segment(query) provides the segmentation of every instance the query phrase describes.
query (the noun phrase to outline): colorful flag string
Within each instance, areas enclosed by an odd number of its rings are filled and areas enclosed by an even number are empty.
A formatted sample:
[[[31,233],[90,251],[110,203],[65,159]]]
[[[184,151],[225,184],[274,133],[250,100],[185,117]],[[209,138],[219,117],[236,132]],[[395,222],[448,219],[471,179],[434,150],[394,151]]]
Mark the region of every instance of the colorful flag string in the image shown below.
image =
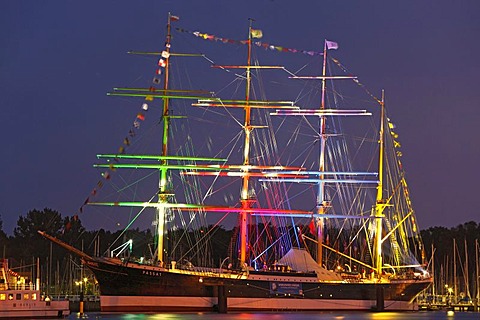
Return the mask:
[[[387,118],[388,128],[393,140],[393,146],[395,149],[400,149],[401,145],[397,140],[399,136],[392,130],[395,129],[395,125]],[[360,82],[357,78],[354,78],[353,81],[359,86],[373,99],[380,104],[382,104],[382,101],[369,91],[365,85]],[[342,65],[339,60],[330,57],[330,58],[344,73],[349,74],[350,74],[345,66]],[[400,159],[403,155],[401,151],[399,150],[396,151],[397,161],[400,168],[401,169],[403,168],[402,163]]]
[[[153,101],[154,99],[152,95],[147,95],[135,117],[131,127],[123,140],[123,142],[118,149],[118,154],[125,154],[127,149],[131,144],[141,126],[141,122],[145,121],[146,115],[149,108],[149,103]],[[83,209],[104,185],[106,181],[111,179],[112,175],[116,170],[113,162],[106,171],[101,174],[101,178],[98,181],[93,189],[80,207],[78,211],[73,217],[75,220],[78,219],[78,214],[83,212]],[[163,50],[157,64],[157,69],[155,70],[155,74],[152,81],[153,85],[148,89],[152,93],[159,89],[155,86],[160,84],[161,80],[156,76],[163,74],[167,62],[166,61],[169,57],[169,53],[167,50]],[[177,21],[179,17],[174,16],[169,20],[172,22]],[[165,43],[165,49],[170,48],[170,44],[168,40]],[[116,156],[112,161],[118,162],[118,158]]]
[[[196,31],[193,32],[182,28],[175,28],[176,31],[190,34],[197,37],[207,40],[219,42],[227,44],[234,44],[243,45],[248,44],[248,40],[235,40],[216,36],[211,34],[203,33]],[[269,50],[281,52],[300,53],[312,56],[323,55],[323,52],[302,50],[292,48],[288,48],[267,43],[258,41],[254,41],[253,44],[266,50]]]
[[[380,99],[378,98],[368,90],[366,86],[361,83],[357,78],[353,78],[352,80],[359,86],[373,99],[380,104],[382,103]],[[342,65],[339,60],[336,59],[331,57],[329,58],[346,74],[350,75],[352,74],[348,72],[347,68]]]

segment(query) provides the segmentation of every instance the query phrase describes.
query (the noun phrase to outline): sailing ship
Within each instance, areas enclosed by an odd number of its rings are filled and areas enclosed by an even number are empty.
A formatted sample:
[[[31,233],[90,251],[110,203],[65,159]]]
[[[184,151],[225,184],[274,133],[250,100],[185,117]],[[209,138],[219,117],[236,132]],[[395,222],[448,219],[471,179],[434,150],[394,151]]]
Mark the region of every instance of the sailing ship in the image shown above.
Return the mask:
[[[100,288],[101,311],[145,312],[150,311],[189,311],[344,310],[414,310],[416,296],[431,284],[431,279],[423,264],[423,249],[392,123],[387,117],[384,98],[379,99],[367,91],[373,103],[372,111],[340,108],[335,105],[339,99],[337,87],[328,87],[338,81],[349,82],[358,88],[363,88],[357,77],[345,73],[346,69],[335,59],[328,59],[330,51],[339,47],[335,42],[325,40],[323,50],[314,58],[321,58],[322,76],[304,76],[290,72],[287,81],[300,83],[311,92],[319,92],[320,99],[315,105],[299,106],[300,101],[268,100],[254,90],[253,80],[260,79],[259,73],[270,69],[285,71],[285,67],[259,65],[252,57],[256,46],[266,48],[256,41],[262,34],[250,22],[247,39],[240,42],[247,47],[246,65],[213,66],[220,71],[228,70],[246,86],[240,99],[223,99],[213,93],[170,88],[171,61],[189,55],[175,52],[171,39],[172,23],[179,19],[169,13],[165,49],[159,54],[162,77],[162,88],[119,88],[110,95],[145,98],[142,108],[145,112],[157,101],[161,101],[161,150],[159,154],[132,154],[124,151],[97,156],[107,162],[95,166],[107,169],[108,180],[123,169],[157,172],[158,182],[154,195],[141,201],[88,201],[88,205],[141,208],[139,214],[150,209],[157,213],[153,224],[156,249],[149,258],[128,256],[132,243],[128,242],[107,256],[92,256],[43,232],[43,236],[76,254],[94,274]],[[177,126],[186,116],[174,111],[172,102],[181,100],[194,101],[192,110],[202,108],[202,117],[221,115],[223,120],[209,125],[212,134],[208,137],[198,133],[187,136],[183,145],[173,143],[172,139],[188,130],[187,125]],[[220,261],[212,263],[203,249],[212,247],[206,240],[231,215],[238,217],[228,252]],[[372,139],[341,133],[345,128],[339,120],[363,122],[368,127],[378,122]],[[366,151],[352,151],[346,141],[353,137],[357,147],[363,147],[369,142],[372,147]],[[339,75],[326,75],[331,62],[345,72]],[[215,148],[215,141],[226,141],[227,148]],[[227,131],[239,128],[230,141]],[[197,219],[203,219],[204,226],[193,225]],[[192,143],[198,140],[202,143],[196,151]],[[231,189],[240,191],[240,196],[231,196]],[[188,241],[184,239],[193,233],[198,237]],[[210,152],[209,156],[201,156],[205,150]],[[176,134],[171,133],[175,127],[180,128]],[[286,137],[291,130],[295,138]],[[366,167],[360,171],[354,171],[361,165]],[[228,39],[218,39],[229,44]]]

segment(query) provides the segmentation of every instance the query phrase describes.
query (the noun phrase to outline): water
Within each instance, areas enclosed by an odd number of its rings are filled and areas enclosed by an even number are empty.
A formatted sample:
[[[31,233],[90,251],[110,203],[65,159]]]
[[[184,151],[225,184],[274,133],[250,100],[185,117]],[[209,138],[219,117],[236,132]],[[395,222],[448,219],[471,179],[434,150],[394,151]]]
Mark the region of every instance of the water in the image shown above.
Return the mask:
[[[146,314],[118,314],[120,313],[111,314],[96,312],[91,312],[85,313],[82,318],[76,313],[71,314],[67,319],[70,320],[84,319],[93,320],[228,320],[318,320],[388,320],[392,319],[399,320],[425,320],[429,319],[440,320],[444,319],[446,320],[461,319],[465,320],[480,319],[480,313],[468,312],[455,312],[439,311],[431,312],[427,311],[411,312],[342,312],[312,312],[278,313],[230,313],[226,314],[210,313],[168,313]]]

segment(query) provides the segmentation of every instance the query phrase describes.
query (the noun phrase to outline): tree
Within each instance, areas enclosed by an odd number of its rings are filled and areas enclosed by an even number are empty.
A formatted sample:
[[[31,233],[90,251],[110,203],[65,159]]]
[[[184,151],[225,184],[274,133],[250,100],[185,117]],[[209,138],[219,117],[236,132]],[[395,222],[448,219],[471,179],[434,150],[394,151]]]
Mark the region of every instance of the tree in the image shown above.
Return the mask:
[[[58,237],[60,235],[64,225],[61,215],[57,211],[47,208],[46,208],[41,211],[35,209],[28,212],[26,217],[20,216],[17,222],[17,227],[14,228],[14,246],[19,249],[17,257],[25,261],[30,261],[34,257],[40,257],[42,260],[49,256],[50,248],[50,242],[44,239],[37,231],[39,230],[44,231],[51,235]]]
[[[8,238],[6,234],[3,230],[3,221],[0,215],[0,253],[3,255],[5,248],[7,248],[8,240]]]
[[[64,218],[63,223],[62,235],[60,239],[72,245],[78,244],[82,236],[85,232],[85,229],[82,224],[78,216],[76,215],[70,217],[68,216]]]

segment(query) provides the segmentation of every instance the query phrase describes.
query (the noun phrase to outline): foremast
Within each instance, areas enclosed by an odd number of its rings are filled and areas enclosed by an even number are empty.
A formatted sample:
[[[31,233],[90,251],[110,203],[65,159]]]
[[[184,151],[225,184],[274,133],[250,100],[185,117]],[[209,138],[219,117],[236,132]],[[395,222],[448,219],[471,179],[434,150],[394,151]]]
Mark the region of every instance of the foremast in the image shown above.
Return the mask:
[[[162,150],[160,155],[107,154],[97,155],[98,158],[106,158],[109,163],[105,164],[96,164],[95,167],[107,167],[113,170],[118,168],[137,169],[149,169],[158,170],[159,174],[158,190],[156,202],[148,201],[141,202],[131,201],[107,202],[87,202],[92,205],[152,208],[156,209],[156,260],[160,266],[164,266],[165,261],[164,256],[165,252],[164,241],[166,230],[166,218],[168,211],[174,209],[190,211],[202,210],[206,207],[200,204],[176,203],[173,199],[173,195],[169,189],[168,183],[169,171],[174,170],[180,171],[185,170],[211,170],[215,171],[228,170],[217,164],[207,164],[201,165],[184,163],[193,161],[208,162],[225,162],[226,159],[169,155],[170,122],[172,118],[184,118],[180,116],[171,116],[169,108],[170,99],[190,99],[197,100],[205,97],[199,95],[212,93],[199,90],[169,90],[169,79],[170,57],[175,55],[182,56],[200,56],[193,54],[171,54],[171,23],[179,18],[168,13],[168,18],[165,48],[161,53],[151,52],[128,52],[134,54],[161,55],[158,65],[163,68],[163,89],[156,89],[152,87],[147,89],[139,88],[114,88],[115,93],[108,93],[108,95],[116,96],[141,97],[148,101],[152,101],[156,98],[163,99],[161,118],[163,122],[162,139]],[[130,161],[145,161],[150,163],[120,163],[121,158]],[[144,103],[144,110],[148,110],[148,105]],[[114,162],[109,161],[114,158]]]
[[[163,243],[165,230],[165,220],[167,208],[161,205],[156,209],[157,213],[157,259],[160,264],[163,264],[163,257],[164,247]],[[163,110],[162,117],[164,121],[162,143],[162,156],[165,157],[168,155],[168,145],[170,121],[169,114],[169,98],[165,97],[163,100]],[[166,46],[165,50],[168,54],[165,54],[164,90],[163,93],[166,97],[169,83],[170,50],[171,44],[171,24],[172,16],[169,11],[168,18],[167,27]],[[159,204],[168,203],[167,184],[167,180],[168,162],[167,158],[163,158],[160,163],[164,166],[160,170],[158,201]]]
[[[250,73],[251,69],[284,69],[280,66],[251,66],[251,40],[253,31],[250,20],[249,37],[248,62],[246,66],[212,66],[226,68],[247,69],[247,82],[245,100],[222,100],[213,96],[211,92],[185,90],[171,90],[168,86],[168,69],[170,56],[195,56],[197,55],[172,53],[168,49],[161,53],[165,64],[164,88],[159,90],[136,88],[115,88],[115,92],[107,95],[145,98],[150,101],[159,98],[163,100],[162,118],[163,122],[162,155],[154,155],[109,154],[97,155],[98,158],[107,158],[107,164],[98,164],[94,166],[113,169],[121,168],[134,169],[150,169],[159,170],[159,189],[157,202],[147,201],[87,202],[91,205],[112,206],[122,206],[148,208],[156,208],[158,217],[157,234],[159,239],[157,253],[159,264],[163,265],[164,259],[163,255],[164,249],[163,242],[167,212],[172,209],[183,211],[203,211],[223,213],[233,212],[238,213],[242,221],[240,225],[242,229],[241,251],[239,259],[241,268],[245,267],[247,257],[247,222],[249,215],[295,214],[304,215],[309,212],[302,210],[288,210],[251,207],[254,200],[249,197],[249,181],[251,177],[265,178],[270,174],[268,170],[301,170],[302,168],[295,167],[254,165],[250,163],[250,142],[253,129],[266,127],[251,125],[251,109],[299,109],[290,101],[267,101],[251,100],[250,96],[251,78]],[[189,99],[198,100],[191,106],[206,107],[239,108],[244,109],[244,126],[245,140],[242,165],[208,164],[212,162],[226,162],[228,159],[169,155],[169,136],[170,120],[179,117],[170,115],[169,104],[169,99]],[[241,177],[243,181],[240,200],[241,207],[233,207],[185,203],[176,203],[168,188],[168,173],[172,170],[181,171],[181,175],[204,176],[218,176]],[[174,16],[169,15],[167,30],[168,31],[166,47],[170,50],[170,24],[173,20]],[[130,161],[141,161],[149,163],[120,163],[121,158]],[[208,162],[205,164],[184,164],[191,161],[198,162]],[[156,54],[158,53],[132,52],[138,54]],[[210,97],[200,95],[210,93]],[[109,159],[116,160],[111,163]]]

